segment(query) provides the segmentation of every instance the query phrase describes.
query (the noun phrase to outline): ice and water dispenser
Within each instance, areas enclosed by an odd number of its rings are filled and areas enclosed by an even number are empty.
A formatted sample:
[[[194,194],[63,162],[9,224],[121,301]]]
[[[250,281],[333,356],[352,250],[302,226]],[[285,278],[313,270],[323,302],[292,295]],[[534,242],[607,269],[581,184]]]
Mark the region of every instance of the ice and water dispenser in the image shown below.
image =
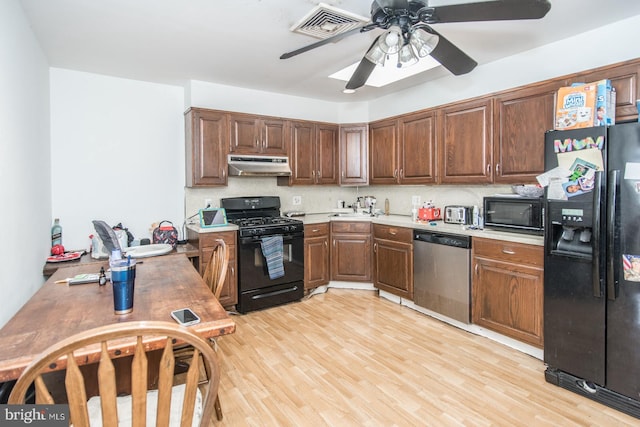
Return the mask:
[[[548,224],[550,231],[551,254],[575,256],[580,257],[591,257],[592,253],[592,246],[593,205],[590,203],[578,203],[572,202],[550,201],[548,206],[549,212],[549,219]]]

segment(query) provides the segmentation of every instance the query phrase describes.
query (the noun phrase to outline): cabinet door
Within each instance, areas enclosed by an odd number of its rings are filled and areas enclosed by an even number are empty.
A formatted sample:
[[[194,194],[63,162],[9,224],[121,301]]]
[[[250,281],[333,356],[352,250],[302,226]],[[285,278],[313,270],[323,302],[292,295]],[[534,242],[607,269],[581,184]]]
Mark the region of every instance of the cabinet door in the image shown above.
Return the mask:
[[[553,129],[555,112],[555,95],[558,88],[558,83],[552,85],[536,86],[508,93],[495,98],[496,124],[494,138],[494,160],[495,166],[494,183],[536,183],[536,176],[544,172],[544,133],[548,130]]]
[[[228,134],[228,116],[220,112],[209,110],[191,109],[185,114],[186,148],[186,187],[221,185],[227,185],[227,156]]]
[[[423,184],[435,182],[435,164],[436,118],[434,110],[433,111],[402,117],[399,121],[399,182],[402,184]]]
[[[441,183],[466,183],[475,184],[492,182],[492,99],[484,99],[479,101],[473,101],[462,103],[443,109],[439,118],[441,133],[439,141],[439,174]]]
[[[223,307],[229,307],[237,304],[237,285],[236,232],[219,232],[217,233],[209,233],[199,235],[199,255],[200,259],[199,266],[199,271],[202,276],[210,259],[212,252],[216,245],[216,239],[224,239],[229,255],[229,259],[226,278],[221,292],[219,301]]]
[[[310,185],[315,183],[315,129],[313,123],[305,122],[291,122],[291,161],[292,175],[290,180],[291,184],[306,185]]]
[[[265,119],[261,121],[260,129],[262,141],[262,147],[261,152],[265,154],[274,155],[287,155],[287,147],[285,127],[286,122],[282,120],[272,119]]]
[[[316,128],[316,184],[338,184],[338,126],[334,125],[318,124]]]
[[[329,283],[329,239],[328,235],[318,237],[305,238],[305,252],[304,256],[305,262],[305,273],[304,284],[305,290],[311,289]]]
[[[372,123],[369,128],[369,168],[370,184],[394,184],[398,183],[398,166],[397,143],[397,121],[394,120]]]
[[[332,280],[363,282],[371,282],[371,234],[337,234],[332,236],[331,268],[331,276]]]
[[[340,151],[340,185],[346,186],[351,185],[368,185],[368,129],[367,125],[348,125],[340,128],[340,137],[339,141]]]
[[[260,122],[253,116],[233,114],[230,116],[231,130],[231,144],[230,151],[236,153],[256,154],[260,152],[261,144],[258,127]]]
[[[374,254],[374,286],[380,289],[401,297],[409,299],[413,299],[413,254],[412,245],[383,239],[375,239],[373,252]]]

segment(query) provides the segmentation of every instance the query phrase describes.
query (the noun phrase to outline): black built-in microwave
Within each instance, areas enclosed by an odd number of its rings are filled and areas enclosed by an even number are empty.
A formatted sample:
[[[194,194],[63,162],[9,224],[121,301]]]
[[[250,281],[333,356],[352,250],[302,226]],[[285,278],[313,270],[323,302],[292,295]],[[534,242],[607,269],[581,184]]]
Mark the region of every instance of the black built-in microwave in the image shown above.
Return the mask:
[[[483,202],[484,226],[490,228],[502,231],[542,235],[544,231],[544,197],[533,198],[504,196],[491,196],[484,198]]]

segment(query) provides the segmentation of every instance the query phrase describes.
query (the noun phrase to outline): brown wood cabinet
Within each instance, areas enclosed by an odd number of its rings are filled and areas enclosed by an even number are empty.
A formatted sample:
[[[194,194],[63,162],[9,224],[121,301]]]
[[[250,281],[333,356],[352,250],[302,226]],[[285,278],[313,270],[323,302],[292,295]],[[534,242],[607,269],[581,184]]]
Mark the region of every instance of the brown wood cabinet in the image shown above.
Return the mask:
[[[186,187],[193,187],[223,185],[227,185],[227,156],[229,120],[228,115],[223,112],[203,109],[191,108],[185,114],[186,158]]]
[[[493,111],[491,98],[482,98],[482,99],[458,103],[444,108],[439,111],[439,182],[448,184],[463,183],[491,183],[493,179],[493,163],[492,154],[493,150],[492,137]]]
[[[232,113],[230,116],[231,137],[230,152],[238,154],[287,155],[287,148],[286,121],[282,119],[260,116]]]
[[[291,151],[290,157],[292,172],[292,176],[278,179],[278,185],[302,185],[325,184],[338,184],[338,147],[339,129],[338,125],[300,121],[292,121],[290,125]]]
[[[553,129],[554,123],[556,92],[560,86],[559,82],[531,86],[499,95],[494,98],[495,122],[493,140],[494,150],[493,157],[494,183],[536,183],[536,176],[544,172],[544,133],[548,130]]]
[[[472,318],[474,323],[513,338],[538,347],[543,347],[543,247],[474,237],[472,252],[473,265],[472,288]]]
[[[355,185],[366,185],[369,183],[368,174],[368,127],[365,123],[355,125],[340,125],[339,152],[340,165],[339,172],[339,184],[344,186]]]
[[[380,289],[404,298],[413,299],[413,230],[408,228],[374,224],[373,229],[374,242],[373,246],[374,286]]]
[[[372,250],[371,224],[369,221],[355,222],[337,222],[331,222],[331,280],[361,282],[371,282],[372,274],[371,264]]]
[[[237,250],[236,235],[235,231],[200,233],[187,229],[187,237],[190,243],[199,248],[199,261],[197,267],[200,274],[203,275],[214,248],[217,246],[216,240],[221,239],[225,241],[229,255],[229,260],[226,278],[219,300],[223,307],[234,307],[237,303],[237,261],[236,256]]]
[[[434,109],[418,113],[405,115],[399,118],[375,122],[370,125],[370,149],[369,154],[370,184],[425,184],[435,182],[436,117]]]
[[[329,236],[329,223],[321,223],[317,224],[311,224],[305,225],[304,230],[305,235],[304,242],[304,284],[305,290],[312,289],[325,284],[329,283],[330,277],[329,273],[330,269]]]

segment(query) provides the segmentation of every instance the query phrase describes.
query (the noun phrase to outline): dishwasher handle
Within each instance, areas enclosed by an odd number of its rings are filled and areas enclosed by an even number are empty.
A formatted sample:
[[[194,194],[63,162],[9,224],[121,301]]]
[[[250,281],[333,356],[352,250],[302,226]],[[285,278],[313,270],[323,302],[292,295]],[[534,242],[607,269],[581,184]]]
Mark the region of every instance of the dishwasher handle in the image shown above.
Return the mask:
[[[427,232],[420,230],[414,230],[414,241],[424,242],[448,246],[450,246],[467,249],[471,248],[471,237],[466,235],[461,235],[441,233]]]

